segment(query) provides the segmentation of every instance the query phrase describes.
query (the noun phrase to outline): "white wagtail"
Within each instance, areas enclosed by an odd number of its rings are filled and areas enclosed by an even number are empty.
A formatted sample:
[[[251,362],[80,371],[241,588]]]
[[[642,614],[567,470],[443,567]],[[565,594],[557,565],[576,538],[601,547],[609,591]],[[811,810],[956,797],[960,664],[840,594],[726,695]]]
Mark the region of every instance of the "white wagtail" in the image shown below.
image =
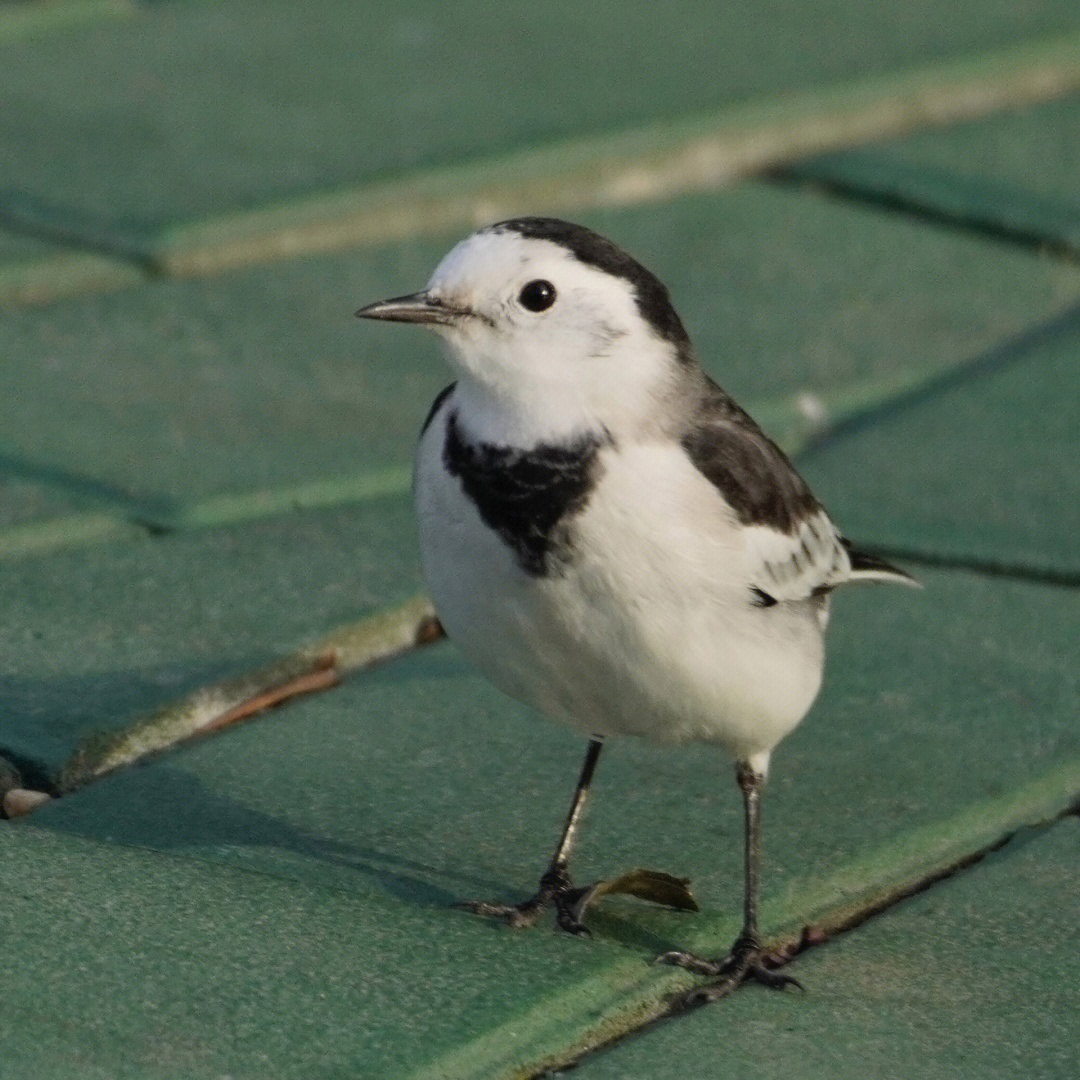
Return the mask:
[[[554,904],[561,928],[583,934],[567,864],[604,736],[630,734],[665,742],[695,739],[718,743],[732,754],[745,806],[745,924],[728,957],[714,962],[676,951],[659,958],[714,978],[695,998],[708,1001],[750,978],[776,988],[794,981],[765,965],[757,922],[760,859],[759,798],[772,750],[805,716],[820,688],[831,591],[839,585],[867,580],[913,581],[904,572],[848,544],[780,449],[701,369],[664,284],[617,246],[584,227],[549,218],[519,218],[483,228],[451,249],[421,292],[367,305],[359,317],[429,325],[446,341],[458,379],[437,397],[421,432],[415,481],[423,570],[438,614],[452,642],[501,689],[589,736],[588,751],[562,835],[536,895],[521,904],[471,902],[470,909],[524,927]]]

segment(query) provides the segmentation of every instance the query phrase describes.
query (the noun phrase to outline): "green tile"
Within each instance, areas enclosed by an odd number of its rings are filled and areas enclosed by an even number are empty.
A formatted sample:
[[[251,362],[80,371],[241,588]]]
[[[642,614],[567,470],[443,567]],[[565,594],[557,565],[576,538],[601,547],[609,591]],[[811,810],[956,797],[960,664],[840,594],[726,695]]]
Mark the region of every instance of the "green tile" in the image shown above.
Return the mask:
[[[1075,538],[1080,530],[1080,487],[1075,466],[1080,457],[1080,403],[1076,358],[1080,345],[1080,308],[1073,308],[1049,323],[988,352],[935,388],[882,408],[800,459],[801,469],[851,537],[895,550],[924,553],[930,557],[1021,569],[1074,582],[1080,579],[1080,553]]]
[[[612,902],[589,941],[569,940],[546,924],[522,935],[486,924],[448,906],[466,896],[518,897],[534,884],[564,810],[583,744],[578,737],[535,718],[465,669],[449,646],[438,646],[369,673],[336,690],[98,783],[33,815],[34,829],[116,844],[131,868],[115,886],[139,896],[142,870],[131,848],[144,848],[205,866],[211,889],[231,868],[247,870],[255,892],[285,888],[326,899],[317,943],[298,930],[300,915],[268,916],[262,903],[238,900],[252,934],[181,988],[162,988],[156,1014],[127,1012],[134,991],[119,992],[129,1038],[148,1037],[166,1017],[170,1039],[204,1038],[194,1014],[209,994],[228,1016],[262,992],[271,958],[246,953],[257,928],[274,939],[284,964],[299,936],[297,971],[327,970],[318,1025],[352,1031],[336,1049],[311,1036],[285,1046],[274,1036],[262,1072],[283,1076],[327,1074],[327,1054],[347,1053],[354,1075],[494,1077],[567,1050],[576,1040],[618,1030],[684,976],[648,964],[656,951],[683,945],[718,952],[734,934],[739,918],[740,814],[729,762],[705,747],[660,750],[634,741],[614,742],[602,763],[578,869],[583,880],[641,864],[693,876],[703,909],[699,916],[660,912],[632,902]],[[778,752],[766,802],[765,920],[769,930],[790,929],[935,862],[986,845],[1023,823],[1060,810],[1080,794],[1079,680],[1074,667],[1077,611],[1053,588],[929,572],[925,593],[867,588],[838,602],[827,690],[815,712]],[[127,954],[152,955],[156,925],[183,924],[200,905],[199,892],[155,899],[155,918],[135,934],[136,945],[100,949],[102,977],[131,984]],[[308,1000],[291,980],[263,1000],[260,1024],[288,1032]],[[227,1072],[232,1043],[209,1038],[205,1064]],[[248,968],[223,988],[218,971],[236,954]],[[56,1029],[70,1007],[61,1000],[49,1014]],[[111,1062],[114,1051],[98,1045],[89,1058]],[[89,1045],[77,1028],[66,1037],[74,1047]],[[775,1007],[799,1009],[800,999],[784,998]],[[827,980],[807,977],[811,995]]]
[[[0,309],[27,303],[39,304],[89,292],[109,291],[144,281],[144,273],[138,266],[118,258],[70,247],[62,241],[50,241],[19,233],[5,231],[0,222]]]
[[[342,510],[298,514],[231,528],[158,536],[142,534],[108,543],[7,560],[0,575],[0,652],[4,657],[0,714],[0,751],[33,763],[38,772],[53,773],[87,735],[112,731],[213,681],[248,672],[358,618],[364,611],[393,604],[419,588],[411,509],[405,496],[373,500]]]
[[[1080,97],[1074,97],[990,119],[925,131],[886,144],[820,156],[791,166],[787,172],[793,179],[814,181],[859,198],[899,203],[918,211],[964,222],[976,229],[1005,234],[1038,247],[1064,251],[1074,259],[1080,254],[1080,196],[1075,179],[1080,171]]]
[[[667,6],[660,24],[649,5],[627,5],[614,24],[608,10],[561,0],[538,7],[498,6],[479,0],[453,6],[422,0],[403,10],[376,11],[341,0],[324,0],[303,10],[281,0],[224,4],[196,1],[140,5],[136,17],[0,42],[6,89],[0,140],[7,149],[3,206],[19,220],[42,220],[148,253],[160,233],[176,223],[244,210],[427,166],[714,110],[725,105],[973,55],[1080,29],[1072,0],[1043,0],[1035,6],[992,0],[967,19],[928,0],[901,9],[855,0],[833,0],[804,9],[779,1],[727,5],[721,18],[713,6],[690,0]]]
[[[1066,1080],[1075,1075],[1078,1059],[1074,1022],[1080,1007],[1080,964],[1076,947],[1075,898],[1080,887],[1080,822],[1071,817],[1045,830],[1023,834],[978,864],[799,959],[797,972],[810,988],[806,995],[772,995],[747,989],[721,1005],[670,1022],[585,1061],[572,1074],[582,1080],[683,1080],[700,1075],[735,1075],[752,1080],[776,1077],[886,1078],[902,1075],[913,1080],[1032,1077]]]
[[[294,264],[283,270],[255,270],[207,281],[154,284],[101,296],[8,312],[0,330],[6,362],[0,380],[6,400],[0,407],[8,468],[89,505],[165,522],[184,513],[189,502],[216,495],[268,491],[409,461],[414,438],[432,397],[448,379],[433,343],[421,335],[399,340],[392,354],[352,316],[358,304],[400,278],[425,279],[445,245],[379,251],[362,258],[329,258]]]
[[[433,1002],[458,1002],[465,1012],[480,1011],[478,1002],[462,1002],[456,974],[481,936],[468,922],[433,935],[430,903],[404,908],[392,889],[361,896],[308,883],[287,882],[235,868],[157,856],[50,834],[45,830],[4,823],[0,852],[7,1003],[0,1018],[5,1073],[20,1080],[76,1075],[94,1080],[158,1080],[320,1076],[333,1080],[365,1075],[368,1062],[385,1064],[388,1076],[425,1041]],[[397,944],[423,942],[431,970],[411,984],[378,967],[382,942],[372,949],[371,930],[381,926]],[[378,1018],[388,1013],[403,1022],[391,1039]],[[345,856],[363,861],[363,852]]]
[[[5,474],[3,450],[0,448],[0,550],[2,550],[3,538],[11,529],[30,522],[38,522],[44,519],[54,519],[72,512],[74,508],[72,503],[45,487],[16,475]]]
[[[54,31],[63,31],[91,26],[111,18],[128,17],[134,14],[137,0],[4,0],[0,5],[0,44],[9,44],[44,35]]]
[[[196,280],[158,284],[8,314],[0,325],[0,418],[13,468],[92,508],[166,522],[199,515],[193,504],[220,496],[280,495],[293,487],[341,481],[340,499],[395,467],[402,492],[417,432],[434,394],[451,378],[434,340],[420,331],[358,323],[352,316],[359,303],[419,287],[457,235],[427,243],[385,247],[360,254],[326,256]],[[882,398],[966,359],[1052,315],[1080,295],[1080,272],[1026,254],[763,185],[649,207],[587,215],[586,222],[615,237],[667,281],[708,368],[778,436]]]

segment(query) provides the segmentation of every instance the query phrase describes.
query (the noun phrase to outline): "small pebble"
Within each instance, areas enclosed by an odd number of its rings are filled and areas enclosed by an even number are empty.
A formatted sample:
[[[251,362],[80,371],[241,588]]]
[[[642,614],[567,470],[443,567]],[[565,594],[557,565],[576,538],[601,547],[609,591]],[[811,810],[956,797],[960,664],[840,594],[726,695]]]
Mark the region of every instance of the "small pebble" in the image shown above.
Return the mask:
[[[828,416],[828,410],[826,404],[818,395],[808,391],[799,393],[796,399],[796,407],[805,419],[816,424],[824,423]]]
[[[51,800],[52,796],[45,792],[22,788],[12,788],[3,795],[3,808],[5,815],[9,818],[16,818],[26,815],[42,804]]]

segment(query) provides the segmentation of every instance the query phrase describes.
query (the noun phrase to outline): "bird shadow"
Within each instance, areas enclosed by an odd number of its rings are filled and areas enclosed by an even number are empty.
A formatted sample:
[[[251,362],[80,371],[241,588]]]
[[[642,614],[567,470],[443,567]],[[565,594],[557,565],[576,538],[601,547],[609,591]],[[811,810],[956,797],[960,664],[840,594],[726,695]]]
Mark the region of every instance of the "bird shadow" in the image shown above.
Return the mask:
[[[513,895],[515,886],[474,873],[459,861],[427,861],[402,852],[326,836],[212,790],[197,777],[165,766],[146,770],[136,766],[119,775],[96,782],[93,798],[80,791],[56,801],[34,814],[34,822],[53,831],[95,841],[212,861],[275,877],[323,884],[348,893],[357,874],[388,896],[413,907],[458,912],[465,918],[477,918],[460,910],[464,899]],[[593,938],[651,955],[675,948],[688,914],[625,897],[612,897],[589,911],[588,924]],[[356,816],[363,817],[364,792],[358,792]],[[517,933],[495,921],[492,932]]]
[[[456,878],[469,890],[491,886],[468,875],[377,847],[335,839],[295,825],[281,817],[252,808],[231,797],[214,791],[196,777],[162,765],[151,770],[137,766],[95,783],[93,792],[81,791],[55,801],[35,814],[34,822],[53,831],[108,843],[225,863],[268,874],[307,882],[318,880],[346,890],[349,876],[361,874],[384,892],[410,904],[425,907],[449,907],[458,901],[457,889],[449,881]]]

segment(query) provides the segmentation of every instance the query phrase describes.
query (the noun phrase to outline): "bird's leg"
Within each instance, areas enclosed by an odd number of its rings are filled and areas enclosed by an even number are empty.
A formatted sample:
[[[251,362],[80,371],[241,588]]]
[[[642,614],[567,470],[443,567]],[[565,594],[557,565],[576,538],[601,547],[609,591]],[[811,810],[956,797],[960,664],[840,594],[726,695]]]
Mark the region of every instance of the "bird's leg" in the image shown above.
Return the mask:
[[[537,893],[528,900],[515,904],[481,901],[465,901],[462,906],[477,914],[499,918],[515,927],[531,927],[549,907],[554,906],[559,927],[567,932],[587,936],[588,931],[581,921],[577,909],[577,904],[586,890],[576,888],[569,875],[568,862],[585,809],[592,779],[602,746],[602,740],[593,737],[590,742],[566,820],[556,849],[547,870],[541,878]]]
[[[743,794],[745,818],[745,879],[743,928],[727,956],[717,961],[705,960],[692,954],[678,951],[666,953],[657,958],[657,962],[675,965],[700,974],[714,977],[715,981],[696,988],[686,994],[681,1003],[686,1007],[701,1004],[727,996],[744,982],[754,981],[773,989],[781,989],[789,985],[802,988],[796,979],[772,970],[766,964],[758,927],[758,907],[760,887],[760,798],[765,774],[756,770],[748,762],[738,762],[735,776]]]

